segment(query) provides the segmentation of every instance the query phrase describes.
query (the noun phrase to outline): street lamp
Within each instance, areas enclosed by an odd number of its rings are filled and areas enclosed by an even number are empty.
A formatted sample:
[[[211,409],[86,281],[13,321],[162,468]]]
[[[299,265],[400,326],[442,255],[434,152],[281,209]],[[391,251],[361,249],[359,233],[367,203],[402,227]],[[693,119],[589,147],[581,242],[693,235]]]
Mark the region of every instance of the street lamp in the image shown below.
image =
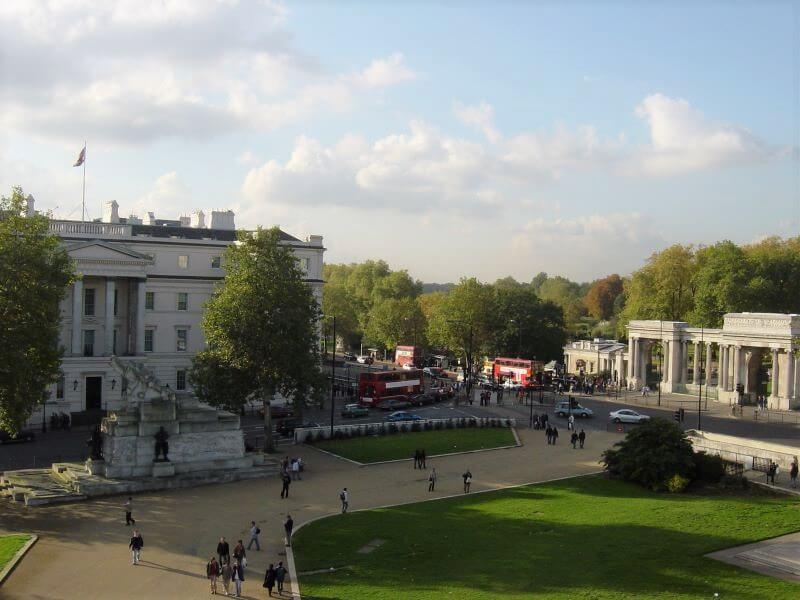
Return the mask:
[[[522,324],[521,319],[510,319],[509,322],[517,325],[518,333],[517,357],[518,358],[522,358],[522,346],[521,342]]]
[[[333,440],[334,428],[334,416],[335,406],[334,408],[335,400],[334,390],[335,382],[335,362],[336,340],[335,336],[336,332],[336,315],[324,316],[324,318],[332,318],[332,333],[333,341],[332,345],[331,372],[331,393],[330,402],[331,406],[330,419],[330,436]]]

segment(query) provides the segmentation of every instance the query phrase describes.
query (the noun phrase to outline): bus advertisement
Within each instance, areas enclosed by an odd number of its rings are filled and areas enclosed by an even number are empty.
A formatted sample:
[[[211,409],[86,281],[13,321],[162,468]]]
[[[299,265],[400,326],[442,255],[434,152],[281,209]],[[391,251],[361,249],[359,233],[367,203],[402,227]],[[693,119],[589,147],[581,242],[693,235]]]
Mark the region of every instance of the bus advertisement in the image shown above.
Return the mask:
[[[421,348],[414,346],[397,346],[395,352],[395,363],[399,366],[409,365],[413,367],[421,367],[422,361]]]
[[[388,398],[418,394],[423,392],[423,375],[421,370],[415,369],[408,370],[364,372],[359,375],[359,400],[362,405],[369,406],[375,406],[382,401]]]
[[[535,375],[543,369],[543,362],[525,359],[505,358],[497,358],[494,360],[493,377],[498,381],[509,379],[522,385],[535,384]]]

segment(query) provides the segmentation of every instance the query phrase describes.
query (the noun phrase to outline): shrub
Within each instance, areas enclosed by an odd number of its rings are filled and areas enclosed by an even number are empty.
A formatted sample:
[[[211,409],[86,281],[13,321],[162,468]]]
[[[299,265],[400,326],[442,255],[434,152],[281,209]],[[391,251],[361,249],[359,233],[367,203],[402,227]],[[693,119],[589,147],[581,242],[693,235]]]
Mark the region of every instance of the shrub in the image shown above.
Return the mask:
[[[421,431],[422,427],[420,423],[416,421],[412,423],[411,428],[412,432],[417,432]]]
[[[745,476],[739,475],[726,474],[722,478],[720,482],[721,486],[726,489],[745,489],[749,486],[749,482]]]
[[[693,467],[693,449],[683,430],[673,422],[658,418],[654,418],[629,431],[623,440],[604,452],[602,461],[606,469],[610,474],[629,481],[637,482],[655,490],[661,489],[667,481],[675,475],[687,478],[691,475]]]
[[[471,419],[470,419],[468,423],[468,427],[473,428],[475,428],[477,425],[477,419],[473,418]]]
[[[725,474],[725,467],[723,459],[719,456],[713,455],[709,455],[704,452],[694,453],[693,460],[694,464],[693,479],[700,482],[709,483],[718,483]]]
[[[323,430],[318,430],[316,433],[316,441],[322,441],[326,439],[325,434]]]
[[[429,421],[428,421],[424,423],[424,428],[426,431],[433,430],[434,426],[434,423]]]
[[[344,433],[340,430],[335,430],[333,434],[333,438],[336,440],[340,440],[344,438],[345,437]]]
[[[455,426],[454,422],[452,419],[448,419],[445,423],[446,428],[449,429],[453,429]]]
[[[443,425],[442,421],[436,421],[435,425],[435,429],[438,430],[439,430],[443,429]]]
[[[689,479],[678,474],[675,474],[670,478],[666,481],[665,485],[667,490],[671,493],[679,493],[683,492],[686,488],[690,481]]]

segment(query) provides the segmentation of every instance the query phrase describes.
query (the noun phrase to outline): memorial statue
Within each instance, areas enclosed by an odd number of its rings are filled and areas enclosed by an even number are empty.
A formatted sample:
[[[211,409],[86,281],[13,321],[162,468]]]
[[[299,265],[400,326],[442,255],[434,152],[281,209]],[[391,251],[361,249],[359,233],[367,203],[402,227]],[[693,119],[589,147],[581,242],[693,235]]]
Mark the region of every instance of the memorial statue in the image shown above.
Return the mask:
[[[89,446],[90,454],[90,458],[93,460],[103,460],[103,435],[99,425],[96,425],[93,429],[90,437],[87,441],[87,446]]]
[[[155,440],[155,456],[154,461],[159,461],[159,457],[163,452],[163,461],[169,461],[168,456],[169,445],[168,442],[169,435],[162,425],[154,436]]]

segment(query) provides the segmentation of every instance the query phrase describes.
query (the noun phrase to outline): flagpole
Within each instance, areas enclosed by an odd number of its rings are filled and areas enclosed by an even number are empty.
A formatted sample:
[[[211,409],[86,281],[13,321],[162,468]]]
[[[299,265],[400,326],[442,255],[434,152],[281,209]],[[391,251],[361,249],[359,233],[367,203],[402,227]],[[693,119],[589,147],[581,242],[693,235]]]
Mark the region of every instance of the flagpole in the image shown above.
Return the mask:
[[[82,222],[86,223],[85,222],[85,182],[86,160],[86,140],[85,142],[84,149],[83,172],[82,200]]]

